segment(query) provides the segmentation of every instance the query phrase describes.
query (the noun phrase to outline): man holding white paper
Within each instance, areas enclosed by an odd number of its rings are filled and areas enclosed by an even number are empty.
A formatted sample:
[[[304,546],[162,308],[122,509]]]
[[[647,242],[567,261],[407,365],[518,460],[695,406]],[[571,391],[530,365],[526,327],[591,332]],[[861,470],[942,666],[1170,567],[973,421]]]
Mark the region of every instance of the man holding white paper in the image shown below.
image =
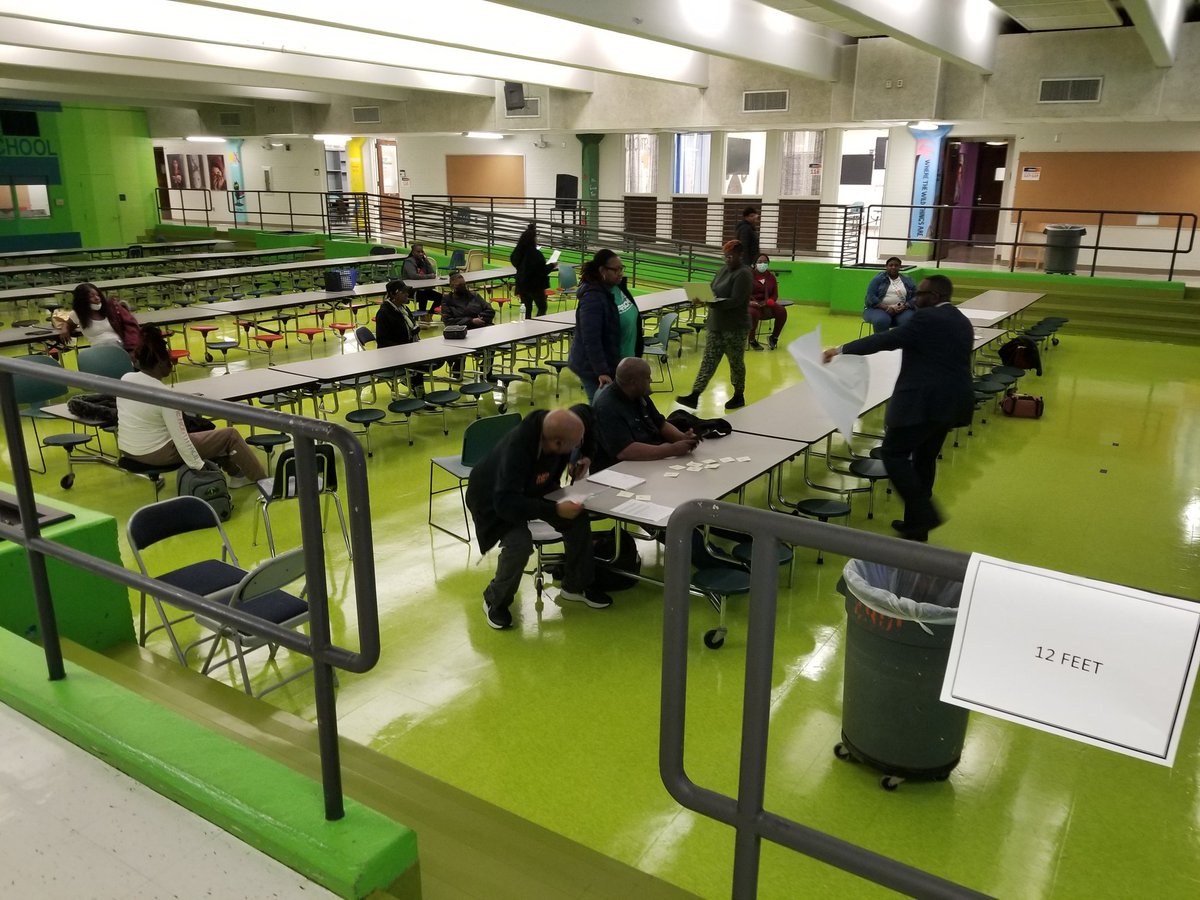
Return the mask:
[[[560,488],[563,474],[569,469],[572,481],[587,476],[588,460],[575,454],[587,441],[584,417],[591,418],[590,408],[581,405],[571,409],[539,410],[530,413],[516,428],[506,434],[471,473],[466,494],[481,552],[486,553],[498,543],[501,549],[495,576],[484,591],[483,607],[489,627],[499,630],[511,627],[513,621],[510,609],[534,545],[528,523],[540,518],[562,534],[565,553],[560,599],[577,601],[597,609],[610,607],[613,599],[593,586],[594,562],[590,523],[581,501],[564,499],[556,503],[545,496]]]
[[[902,349],[901,369],[885,417],[886,431],[882,446],[882,459],[894,488],[905,502],[905,517],[891,524],[904,538],[926,542],[929,532],[944,521],[932,498],[937,458],[950,429],[970,423],[974,405],[971,369],[974,331],[970,321],[950,302],[953,288],[949,279],[938,274],[922,280],[912,298],[918,312],[901,326],[825,350],[823,359],[827,363],[840,353],[851,355],[867,355],[885,350]]]

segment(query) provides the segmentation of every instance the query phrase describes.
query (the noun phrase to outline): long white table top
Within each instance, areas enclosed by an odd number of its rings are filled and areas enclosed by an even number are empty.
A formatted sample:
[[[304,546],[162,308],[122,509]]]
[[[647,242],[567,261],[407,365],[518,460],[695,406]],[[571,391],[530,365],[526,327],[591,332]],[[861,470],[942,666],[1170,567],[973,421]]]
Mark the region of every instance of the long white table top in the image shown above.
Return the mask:
[[[1045,293],[996,290],[988,290],[958,305],[959,310],[968,316],[975,328],[989,328],[1019,313],[1044,297]]]

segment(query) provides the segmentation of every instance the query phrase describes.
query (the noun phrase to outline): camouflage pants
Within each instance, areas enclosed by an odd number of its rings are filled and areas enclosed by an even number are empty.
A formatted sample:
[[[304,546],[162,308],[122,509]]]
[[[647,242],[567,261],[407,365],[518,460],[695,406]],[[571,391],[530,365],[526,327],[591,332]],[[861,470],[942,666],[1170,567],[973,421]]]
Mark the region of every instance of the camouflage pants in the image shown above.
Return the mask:
[[[735,393],[743,393],[745,385],[745,371],[744,356],[748,338],[748,327],[731,331],[723,330],[707,330],[704,354],[693,387],[693,393],[699,394],[706,388],[723,356],[728,359],[732,383]]]

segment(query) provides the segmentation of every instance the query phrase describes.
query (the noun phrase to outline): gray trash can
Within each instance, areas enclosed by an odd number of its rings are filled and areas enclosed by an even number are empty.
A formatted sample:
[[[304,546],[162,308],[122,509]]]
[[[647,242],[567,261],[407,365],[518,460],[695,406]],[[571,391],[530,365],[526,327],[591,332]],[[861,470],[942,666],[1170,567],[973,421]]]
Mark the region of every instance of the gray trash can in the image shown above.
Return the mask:
[[[837,586],[845,598],[847,621],[841,743],[834,748],[838,758],[863,761],[884,773],[881,785],[890,791],[906,778],[944,780],[958,763],[965,738],[968,710],[941,702],[939,698],[947,664],[962,584],[866,561],[850,559]]]
[[[1045,262],[1045,272],[1051,274],[1076,274],[1081,239],[1086,233],[1084,226],[1067,224],[1051,224],[1045,226],[1046,243]]]

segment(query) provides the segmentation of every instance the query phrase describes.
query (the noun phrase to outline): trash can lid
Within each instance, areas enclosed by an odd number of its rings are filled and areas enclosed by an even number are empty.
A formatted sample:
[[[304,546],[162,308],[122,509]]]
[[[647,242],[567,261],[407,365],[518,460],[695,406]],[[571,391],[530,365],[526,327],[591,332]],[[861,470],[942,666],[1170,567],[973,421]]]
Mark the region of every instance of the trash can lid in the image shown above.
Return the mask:
[[[1044,227],[1044,231],[1078,231],[1082,233],[1086,233],[1086,229],[1084,226],[1073,224],[1046,224]]]

